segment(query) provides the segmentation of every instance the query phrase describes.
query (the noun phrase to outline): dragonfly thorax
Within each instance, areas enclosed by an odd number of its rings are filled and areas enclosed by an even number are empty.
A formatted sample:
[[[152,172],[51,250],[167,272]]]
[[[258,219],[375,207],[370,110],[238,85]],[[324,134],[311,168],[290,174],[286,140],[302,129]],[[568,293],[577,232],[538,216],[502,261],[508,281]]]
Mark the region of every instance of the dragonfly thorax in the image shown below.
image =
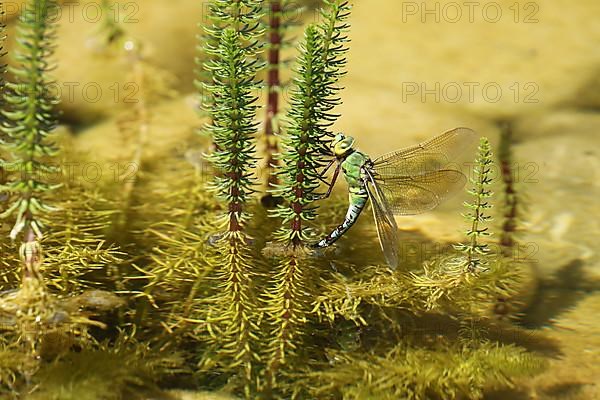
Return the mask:
[[[337,134],[331,144],[332,151],[337,158],[343,158],[354,151],[354,138],[350,136],[346,136],[340,133],[341,134]]]

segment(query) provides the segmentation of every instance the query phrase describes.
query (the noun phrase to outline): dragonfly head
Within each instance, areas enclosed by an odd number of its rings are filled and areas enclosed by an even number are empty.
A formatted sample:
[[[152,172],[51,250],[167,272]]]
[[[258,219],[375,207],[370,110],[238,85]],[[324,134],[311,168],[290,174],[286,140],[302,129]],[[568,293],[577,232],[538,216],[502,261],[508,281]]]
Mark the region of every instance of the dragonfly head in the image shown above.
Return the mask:
[[[331,147],[335,156],[341,158],[354,151],[354,138],[350,136],[346,136],[340,133],[335,136],[335,137],[331,143]]]

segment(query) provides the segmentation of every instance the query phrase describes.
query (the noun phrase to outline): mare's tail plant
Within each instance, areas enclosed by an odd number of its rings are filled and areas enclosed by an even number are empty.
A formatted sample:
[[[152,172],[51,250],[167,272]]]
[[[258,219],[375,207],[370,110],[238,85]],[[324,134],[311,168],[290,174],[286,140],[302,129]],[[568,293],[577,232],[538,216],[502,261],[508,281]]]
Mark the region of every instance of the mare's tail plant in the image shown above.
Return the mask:
[[[48,182],[47,177],[57,172],[56,167],[51,165],[48,159],[56,154],[57,148],[49,141],[48,136],[58,124],[53,111],[58,100],[48,89],[51,82],[47,75],[52,48],[53,28],[48,17],[48,11],[52,1],[44,0],[29,1],[22,15],[20,23],[22,36],[20,48],[14,52],[18,67],[11,67],[10,72],[14,75],[15,81],[6,83],[5,102],[9,107],[3,111],[5,121],[2,128],[7,138],[3,146],[10,159],[2,162],[3,169],[12,172],[8,182],[2,188],[11,195],[11,206],[0,215],[3,219],[13,216],[15,221],[9,236],[14,239],[21,235],[27,245],[42,237],[42,228],[41,215],[52,210],[43,199],[43,195],[56,187]],[[30,247],[29,251],[34,251],[34,247]],[[41,256],[37,254],[34,258]]]
[[[120,38],[124,37],[125,32],[117,17],[116,19],[115,7],[119,7],[119,3],[115,3],[111,0],[102,0],[100,5],[102,12],[102,18],[99,30],[103,37],[105,44],[110,44],[118,42]]]
[[[6,38],[6,26],[4,22],[6,14],[3,7],[0,7],[0,58],[4,57],[7,54],[4,50],[4,46]],[[6,172],[2,162],[0,162],[0,213],[3,209],[3,204],[7,197],[7,195],[2,187],[5,183],[5,176]],[[0,93],[5,93],[5,82],[6,64],[0,64]],[[0,107],[4,108],[5,101],[2,95],[0,95]],[[1,130],[0,133],[0,145],[2,146],[4,134]],[[2,152],[3,148],[1,146],[0,149],[0,160],[2,160]]]
[[[44,227],[42,221],[44,215],[54,209],[44,200],[46,194],[57,187],[48,180],[58,169],[50,163],[58,150],[48,137],[57,125],[54,109],[58,100],[48,89],[51,82],[47,75],[50,68],[49,59],[52,54],[53,26],[48,14],[53,2],[46,0],[30,0],[23,11],[19,24],[20,46],[15,52],[16,67],[9,68],[15,80],[7,83],[4,98],[3,122],[2,130],[6,138],[1,146],[8,159],[0,161],[0,167],[8,172],[7,180],[0,188],[0,192],[8,193],[8,207],[0,214],[0,218],[11,220],[10,238],[14,240],[21,238],[20,257],[22,264],[21,289],[15,299],[3,299],[1,306],[7,311],[12,308],[15,313],[21,337],[35,354],[42,329],[52,312],[45,283],[39,269],[42,261],[42,252],[40,241]],[[13,307],[22,308],[19,313]]]
[[[320,24],[307,26],[300,48],[292,92],[290,109],[287,115],[286,134],[283,144],[283,152],[280,157],[283,164],[279,169],[278,176],[281,182],[273,192],[287,202],[272,213],[283,220],[282,226],[275,234],[276,239],[292,251],[281,261],[273,280],[273,289],[269,291],[267,300],[273,328],[268,350],[270,380],[273,385],[280,365],[285,364],[288,358],[298,351],[298,337],[307,321],[314,284],[306,258],[298,254],[306,243],[315,237],[308,223],[318,217],[313,202],[317,197],[320,184],[320,169],[326,162],[327,147],[332,135],[330,128],[338,116],[333,113],[333,108],[340,103],[338,82],[344,71],[348,25],[346,23],[350,7],[347,1],[326,1],[326,7],[322,13],[323,20]]]
[[[338,85],[340,78],[345,74],[344,67],[346,63],[348,19],[350,7],[347,1],[333,0],[326,2],[326,8],[323,12],[323,21],[318,25],[309,25],[306,29],[304,39],[300,46],[301,53],[298,57],[294,87],[291,92],[291,103],[287,116],[286,133],[280,158],[283,162],[278,174],[281,182],[273,192],[286,200],[286,204],[279,207],[273,215],[283,219],[283,226],[276,234],[276,239],[296,249],[315,237],[306,223],[316,218],[316,209],[312,203],[318,196],[321,174],[319,170],[326,163],[329,152],[328,145],[333,135],[330,130],[338,115],[333,112],[334,107],[342,102],[337,93],[341,90]]]
[[[478,157],[475,163],[474,176],[470,179],[473,186],[468,192],[473,198],[473,202],[465,202],[465,206],[470,210],[464,214],[465,219],[471,224],[466,233],[468,242],[456,245],[455,248],[464,254],[463,266],[470,272],[474,272],[481,269],[485,269],[488,263],[486,256],[491,252],[487,243],[482,243],[480,239],[491,235],[487,227],[484,226],[492,217],[485,212],[493,206],[488,200],[493,194],[490,188],[492,181],[491,173],[493,160],[489,142],[487,138],[481,138],[478,150]]]
[[[519,227],[521,201],[517,192],[515,176],[518,172],[513,164],[512,144],[513,140],[512,127],[510,122],[506,121],[501,123],[501,132],[498,156],[502,180],[504,185],[503,192],[503,219],[501,233],[499,241],[505,255],[510,256],[516,244],[516,233]]]
[[[281,110],[280,100],[284,86],[281,81],[281,69],[289,60],[282,60],[282,49],[291,46],[292,41],[289,37],[289,30],[298,23],[293,19],[298,16],[301,9],[296,2],[288,0],[272,0],[268,2],[266,48],[267,58],[267,73],[266,82],[267,100],[264,124],[263,146],[265,154],[264,166],[265,172],[260,175],[267,191],[271,188],[276,186],[279,182],[275,173],[280,161],[275,157],[279,152],[278,136],[281,132],[280,114]],[[274,198],[271,193],[267,193],[262,199],[263,205],[270,206],[279,202],[280,198]]]
[[[258,39],[264,32],[260,21],[264,12],[262,1],[258,0],[213,0],[208,2],[205,11],[205,23],[202,27],[203,32],[198,37],[198,42],[196,63],[199,67],[196,71],[195,85],[200,94],[200,116],[212,118],[211,108],[215,107],[212,90],[207,90],[207,85],[211,85],[213,73],[210,69],[210,61],[214,59],[220,45],[221,36],[226,28],[234,30],[239,36],[242,43],[244,43],[243,50],[251,56],[259,52],[262,46]],[[202,135],[211,133],[203,129],[198,132]],[[213,139],[212,147],[216,148],[216,144]]]
[[[212,96],[211,124],[207,126],[217,149],[208,157],[217,172],[214,178],[212,188],[226,207],[219,220],[223,232],[216,240],[217,253],[213,260],[218,274],[219,292],[215,296],[216,314],[207,321],[213,331],[218,331],[217,352],[231,368],[243,371],[246,397],[249,397],[253,374],[253,367],[258,358],[254,340],[258,332],[257,321],[258,308],[252,290],[252,281],[254,270],[248,246],[249,237],[245,231],[249,218],[248,201],[253,192],[254,179],[250,176],[256,164],[254,156],[257,125],[255,121],[257,108],[255,92],[260,87],[255,76],[260,65],[255,53],[251,53],[240,33],[228,27],[222,33],[218,47],[208,49],[214,59],[207,63],[207,68],[212,72],[213,83],[205,86]]]
[[[137,208],[142,208],[136,198],[136,190],[147,168],[146,156],[153,120],[150,108],[161,100],[172,96],[174,91],[171,89],[173,78],[170,74],[158,67],[145,57],[144,50],[144,43],[129,36],[124,29],[121,34],[124,40],[114,42],[120,44],[120,50],[128,61],[126,74],[129,78],[125,88],[129,90],[135,88],[135,98],[127,97],[123,99],[125,111],[118,122],[119,129],[125,146],[132,148],[131,155],[118,172],[118,181],[124,181],[120,196],[120,213],[115,225],[115,231],[123,235],[136,230],[133,224],[134,219],[145,220],[139,215],[134,215]]]

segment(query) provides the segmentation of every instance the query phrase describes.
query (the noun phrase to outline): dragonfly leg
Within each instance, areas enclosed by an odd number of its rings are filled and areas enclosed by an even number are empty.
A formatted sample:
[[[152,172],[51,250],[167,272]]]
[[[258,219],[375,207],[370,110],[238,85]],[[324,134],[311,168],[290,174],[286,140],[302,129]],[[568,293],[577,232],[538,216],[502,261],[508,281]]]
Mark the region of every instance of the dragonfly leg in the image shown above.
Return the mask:
[[[344,221],[327,236],[312,246],[315,248],[323,248],[329,246],[335,242],[354,225],[365,206],[368,198],[368,195],[365,188],[362,188],[362,190],[356,193],[350,193],[349,198],[350,202]]]
[[[341,164],[338,164],[334,172],[331,182],[329,183],[323,179],[323,176],[325,172],[329,169],[329,165],[327,168],[319,178],[321,181],[325,183],[328,187],[328,189],[326,193],[318,195],[315,196],[315,200],[320,200],[328,198],[331,194],[336,181],[339,175]]]

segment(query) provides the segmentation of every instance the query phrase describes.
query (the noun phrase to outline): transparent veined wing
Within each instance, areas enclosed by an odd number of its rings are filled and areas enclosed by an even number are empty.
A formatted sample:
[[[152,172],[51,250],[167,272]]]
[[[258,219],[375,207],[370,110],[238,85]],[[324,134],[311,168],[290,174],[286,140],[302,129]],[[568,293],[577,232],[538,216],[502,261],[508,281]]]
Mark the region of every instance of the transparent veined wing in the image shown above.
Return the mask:
[[[472,144],[475,140],[477,135],[471,129],[465,128],[457,128],[445,132],[440,135],[420,144],[386,154],[374,160],[374,169],[377,177],[385,178],[402,176],[406,177],[411,176],[422,175],[443,169],[455,158]]]
[[[434,171],[419,175],[411,176],[398,176],[382,178],[378,176],[373,178],[376,183],[379,190],[387,202],[387,206],[390,212],[395,215],[413,215],[434,209],[442,202],[463,188],[467,179],[464,174],[456,170],[449,169],[445,170]]]
[[[385,196],[384,192],[380,190],[378,184],[369,171],[366,172],[369,179],[369,184],[367,184],[367,190],[370,199],[376,225],[379,241],[387,263],[392,269],[396,269],[398,264],[398,249],[399,245],[398,230],[394,217],[390,209],[389,204]]]

